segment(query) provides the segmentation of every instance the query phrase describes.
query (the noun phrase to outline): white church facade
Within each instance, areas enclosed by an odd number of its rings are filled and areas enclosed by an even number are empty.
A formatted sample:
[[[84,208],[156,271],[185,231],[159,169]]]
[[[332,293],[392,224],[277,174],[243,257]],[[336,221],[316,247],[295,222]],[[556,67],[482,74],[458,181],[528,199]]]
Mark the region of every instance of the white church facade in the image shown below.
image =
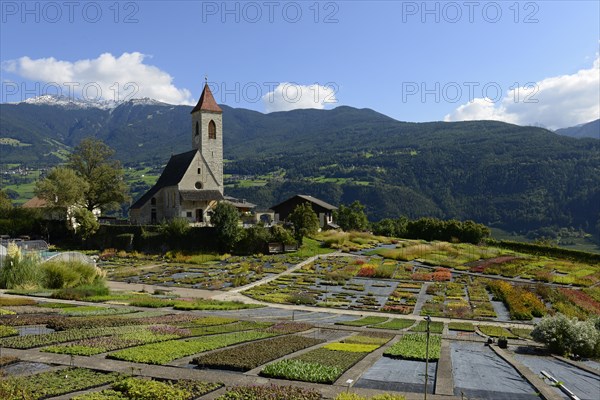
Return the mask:
[[[185,218],[192,224],[198,226],[205,226],[210,225],[210,211],[221,201],[230,201],[235,204],[235,199],[224,198],[223,169],[223,125],[222,110],[216,102],[207,83],[205,84],[201,97],[191,113],[192,125],[192,150],[187,152],[172,156],[155,185],[130,207],[130,221],[135,224],[153,224],[179,217]],[[255,206],[247,202],[247,206]]]

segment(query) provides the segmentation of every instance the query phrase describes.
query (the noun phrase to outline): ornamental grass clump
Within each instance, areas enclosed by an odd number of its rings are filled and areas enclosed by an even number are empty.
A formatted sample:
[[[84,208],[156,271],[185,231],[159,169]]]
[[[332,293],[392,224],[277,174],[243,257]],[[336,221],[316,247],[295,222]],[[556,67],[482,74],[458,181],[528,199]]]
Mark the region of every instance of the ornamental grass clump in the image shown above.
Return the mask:
[[[32,254],[22,255],[20,248],[13,242],[9,242],[7,246],[7,254],[0,269],[0,287],[7,289],[15,289],[34,288],[39,286],[41,275],[39,267],[40,259]]]

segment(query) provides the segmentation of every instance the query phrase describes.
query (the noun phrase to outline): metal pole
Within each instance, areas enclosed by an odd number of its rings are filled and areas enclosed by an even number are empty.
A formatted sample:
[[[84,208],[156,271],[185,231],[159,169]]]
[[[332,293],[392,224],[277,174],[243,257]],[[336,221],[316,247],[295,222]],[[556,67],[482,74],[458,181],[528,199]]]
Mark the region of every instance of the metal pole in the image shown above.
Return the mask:
[[[427,323],[426,332],[426,349],[425,380],[424,399],[427,400],[428,384],[428,362],[429,350],[430,328],[430,324],[431,320],[430,316],[426,316],[425,319]]]

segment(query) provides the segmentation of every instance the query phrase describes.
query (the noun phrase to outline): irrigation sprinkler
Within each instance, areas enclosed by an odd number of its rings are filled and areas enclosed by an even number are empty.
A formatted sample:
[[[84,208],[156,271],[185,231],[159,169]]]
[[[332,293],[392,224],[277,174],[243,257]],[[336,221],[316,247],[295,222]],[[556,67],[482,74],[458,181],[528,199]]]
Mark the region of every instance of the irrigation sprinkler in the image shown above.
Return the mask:
[[[426,323],[427,321],[426,332],[426,345],[425,376],[425,380],[424,399],[427,400],[428,384],[428,373],[429,351],[430,329],[430,325],[431,319],[429,315],[428,314],[425,318]]]

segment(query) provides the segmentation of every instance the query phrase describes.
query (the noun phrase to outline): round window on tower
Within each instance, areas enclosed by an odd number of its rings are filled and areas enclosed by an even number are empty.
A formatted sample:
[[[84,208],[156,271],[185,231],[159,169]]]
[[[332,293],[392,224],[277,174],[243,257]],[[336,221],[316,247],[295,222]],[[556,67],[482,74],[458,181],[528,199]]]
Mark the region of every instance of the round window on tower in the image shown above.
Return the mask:
[[[198,181],[198,182],[195,183],[195,188],[199,190],[202,189],[203,186],[202,183]]]

